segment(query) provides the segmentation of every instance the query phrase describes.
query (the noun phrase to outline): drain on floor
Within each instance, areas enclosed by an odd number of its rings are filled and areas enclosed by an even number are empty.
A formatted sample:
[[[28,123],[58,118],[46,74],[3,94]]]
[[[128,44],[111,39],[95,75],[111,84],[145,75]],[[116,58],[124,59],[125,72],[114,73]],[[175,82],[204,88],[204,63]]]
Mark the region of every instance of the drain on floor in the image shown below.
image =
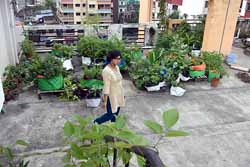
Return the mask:
[[[242,81],[246,83],[250,83],[250,75],[248,73],[244,73],[240,72],[235,75]]]

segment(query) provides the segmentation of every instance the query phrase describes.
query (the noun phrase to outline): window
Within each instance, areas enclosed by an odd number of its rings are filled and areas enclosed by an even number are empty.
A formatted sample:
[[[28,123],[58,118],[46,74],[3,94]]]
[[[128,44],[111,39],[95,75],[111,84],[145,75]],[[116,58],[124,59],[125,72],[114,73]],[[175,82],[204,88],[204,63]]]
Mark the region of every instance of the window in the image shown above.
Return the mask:
[[[63,4],[63,7],[67,7],[67,4]]]
[[[65,16],[66,16],[69,14],[67,13],[62,14]]]
[[[76,24],[81,24],[81,22],[76,22]]]
[[[92,13],[90,14],[88,15],[90,16],[94,16],[96,15]]]
[[[174,10],[178,10],[178,5],[173,5],[172,8]]]
[[[152,17],[155,18],[155,13],[152,13]]]
[[[123,12],[122,8],[121,10],[120,8],[120,12]]]
[[[121,2],[121,5],[123,5],[123,2]]]
[[[153,2],[153,8],[155,8],[155,2]]]
[[[90,8],[95,8],[95,5],[94,4],[90,4],[89,7]]]
[[[82,4],[82,7],[85,7],[86,5],[87,4]]]
[[[208,8],[208,1],[205,1],[205,8]]]
[[[247,3],[247,10],[250,11],[250,3]]]
[[[68,22],[64,22],[64,24],[68,24]]]
[[[80,4],[75,4],[75,7],[80,7]]]
[[[78,11],[76,14],[76,16],[80,16],[81,15]]]
[[[85,16],[85,13],[83,11],[82,15]]]

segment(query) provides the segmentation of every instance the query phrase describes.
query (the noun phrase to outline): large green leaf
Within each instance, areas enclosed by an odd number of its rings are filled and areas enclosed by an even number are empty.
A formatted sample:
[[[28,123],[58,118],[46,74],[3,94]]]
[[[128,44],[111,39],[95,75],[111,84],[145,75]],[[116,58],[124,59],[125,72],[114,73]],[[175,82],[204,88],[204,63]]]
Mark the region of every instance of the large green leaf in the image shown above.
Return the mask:
[[[91,118],[93,117],[89,116],[86,118],[82,118],[82,117],[78,115],[74,115],[74,117],[73,115],[74,119],[78,121],[78,122],[81,126],[83,128],[93,119]]]
[[[17,140],[16,143],[18,145],[27,146],[30,145],[26,142],[22,140]]]
[[[137,162],[139,166],[140,167],[145,167],[146,163],[145,164],[145,159],[141,156],[137,155]]]
[[[8,160],[12,161],[13,159],[13,154],[10,148],[9,147],[5,147],[4,150],[3,150],[5,155],[7,156]]]
[[[177,110],[175,109],[171,109],[169,110],[164,112],[163,115],[163,119],[164,123],[167,128],[171,128],[174,124],[175,125],[179,118],[179,114]]]
[[[71,147],[72,155],[73,156],[78,159],[84,158],[83,157],[83,155],[81,150],[80,147],[76,146],[78,145],[74,143],[71,143]]]
[[[166,135],[168,137],[175,137],[186,136],[189,134],[187,132],[176,130],[177,131],[173,130],[171,130],[167,132]]]
[[[143,122],[145,123],[144,124],[149,128],[155,133],[159,134],[163,132],[163,129],[161,125],[153,121],[147,120]]]
[[[72,124],[73,123],[71,123],[67,121],[64,126],[64,134],[67,136],[71,136],[74,132],[74,128]]]

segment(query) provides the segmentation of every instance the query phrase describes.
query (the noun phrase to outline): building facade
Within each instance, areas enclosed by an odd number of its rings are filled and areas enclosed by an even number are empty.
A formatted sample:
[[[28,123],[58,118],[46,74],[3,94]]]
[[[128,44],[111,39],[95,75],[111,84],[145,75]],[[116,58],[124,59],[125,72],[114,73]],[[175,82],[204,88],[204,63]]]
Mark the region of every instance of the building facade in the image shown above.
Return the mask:
[[[59,9],[59,15],[64,24],[83,24],[84,20],[87,16],[97,16],[100,23],[112,23],[112,16],[113,18],[112,11],[113,5],[111,1],[112,0],[60,0],[58,7]]]
[[[3,34],[1,35],[0,48],[1,52],[0,61],[0,76],[1,78],[4,71],[4,68],[8,65],[17,63],[18,62],[17,53],[17,48],[16,31],[15,21],[13,9],[11,5],[10,0],[3,0],[1,1],[0,10],[0,34]]]

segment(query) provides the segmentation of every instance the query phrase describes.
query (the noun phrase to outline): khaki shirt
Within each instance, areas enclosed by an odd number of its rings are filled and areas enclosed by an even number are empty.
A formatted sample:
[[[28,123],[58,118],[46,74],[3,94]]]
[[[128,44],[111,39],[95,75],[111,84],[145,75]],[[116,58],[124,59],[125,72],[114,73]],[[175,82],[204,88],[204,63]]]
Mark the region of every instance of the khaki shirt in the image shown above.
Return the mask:
[[[124,92],[122,84],[122,76],[121,74],[118,66],[116,66],[117,70],[115,70],[111,69],[108,65],[103,69],[102,74],[102,75],[104,83],[103,94],[104,94],[110,97],[109,98],[111,104],[112,112],[114,113],[116,112],[118,107],[122,107],[125,106]]]

